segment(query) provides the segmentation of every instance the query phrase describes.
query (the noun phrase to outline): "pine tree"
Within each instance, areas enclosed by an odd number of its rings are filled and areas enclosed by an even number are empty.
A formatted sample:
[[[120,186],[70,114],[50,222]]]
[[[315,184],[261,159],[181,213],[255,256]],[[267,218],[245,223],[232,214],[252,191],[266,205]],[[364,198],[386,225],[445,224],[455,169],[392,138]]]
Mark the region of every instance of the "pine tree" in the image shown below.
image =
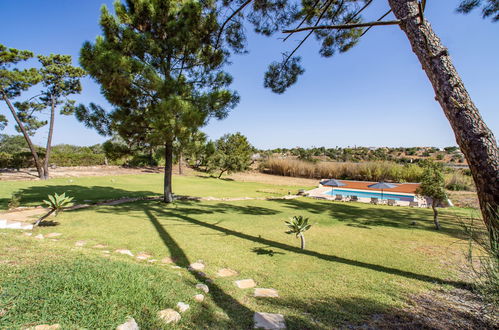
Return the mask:
[[[112,15],[106,7],[102,7],[100,23],[103,35],[98,37],[94,43],[86,42],[81,51],[80,63],[101,86],[103,94],[114,108],[108,112],[96,105],[80,106],[77,112],[78,119],[95,128],[102,134],[117,134],[125,140],[165,147],[164,202],[172,202],[172,166],[175,141],[183,138],[186,131],[194,131],[207,123],[210,118],[223,119],[238,101],[238,96],[227,88],[233,79],[221,69],[226,61],[227,50],[214,47],[219,29],[216,9],[212,2],[153,0],[128,0],[124,2],[117,1],[114,6],[116,15]]]
[[[244,45],[245,36],[242,22],[246,18],[254,25],[257,32],[267,36],[279,31],[285,34],[284,40],[301,35],[301,41],[289,52],[285,53],[282,60],[270,64],[265,76],[264,85],[277,93],[282,93],[293,84],[304,71],[300,64],[301,58],[295,54],[312,34],[321,43],[320,54],[325,57],[348,51],[373,27],[388,25],[397,25],[404,32],[432,85],[436,94],[435,98],[441,106],[454,132],[456,140],[470,167],[477,189],[483,220],[488,229],[491,241],[495,242],[499,241],[499,223],[495,215],[499,212],[499,154],[495,137],[484,121],[468,93],[450,58],[448,50],[444,47],[424,15],[426,0],[387,0],[388,9],[386,13],[374,21],[365,22],[362,15],[374,0],[306,0],[299,3],[285,0],[239,0],[237,1],[223,1],[224,5],[233,7],[223,25],[226,30],[223,34],[227,40],[237,40]],[[462,12],[467,12],[481,6],[484,17],[492,17],[492,21],[497,21],[499,13],[498,1],[492,0],[463,0],[458,10]],[[390,14],[394,15],[394,20],[384,20]],[[244,13],[246,6],[251,9]]]

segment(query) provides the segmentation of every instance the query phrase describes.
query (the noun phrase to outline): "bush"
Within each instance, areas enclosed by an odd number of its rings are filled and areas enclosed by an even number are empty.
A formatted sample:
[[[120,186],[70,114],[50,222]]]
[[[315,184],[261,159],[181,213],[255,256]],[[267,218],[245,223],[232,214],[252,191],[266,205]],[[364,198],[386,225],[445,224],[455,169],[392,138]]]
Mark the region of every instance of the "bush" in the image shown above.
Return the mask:
[[[261,172],[278,175],[319,179],[324,178],[331,178],[355,180],[376,181],[387,180],[401,182],[418,182],[422,174],[422,168],[417,165],[413,164],[402,165],[390,162],[366,162],[362,163],[342,162],[320,162],[316,164],[299,160],[289,159],[270,158],[260,164],[259,169]]]
[[[474,185],[472,179],[458,172],[454,172],[451,176],[447,176],[445,188],[449,190],[456,191],[470,191],[474,190]]]

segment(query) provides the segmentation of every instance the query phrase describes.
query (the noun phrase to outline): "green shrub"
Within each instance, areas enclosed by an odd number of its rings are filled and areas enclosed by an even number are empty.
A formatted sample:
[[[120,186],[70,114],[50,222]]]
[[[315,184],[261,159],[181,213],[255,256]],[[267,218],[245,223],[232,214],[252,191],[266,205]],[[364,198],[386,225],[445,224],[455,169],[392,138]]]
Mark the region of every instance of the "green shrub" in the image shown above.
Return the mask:
[[[12,193],[10,200],[8,204],[8,208],[10,209],[14,209],[19,207],[22,196],[20,192],[16,192]]]

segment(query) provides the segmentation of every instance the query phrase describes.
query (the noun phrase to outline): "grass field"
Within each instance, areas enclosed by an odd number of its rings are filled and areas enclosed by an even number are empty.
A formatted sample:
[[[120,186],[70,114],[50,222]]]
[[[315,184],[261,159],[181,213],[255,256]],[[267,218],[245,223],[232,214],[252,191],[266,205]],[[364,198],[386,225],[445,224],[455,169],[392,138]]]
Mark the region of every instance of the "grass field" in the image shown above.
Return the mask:
[[[247,329],[252,327],[252,316],[254,311],[284,314],[289,329],[326,329],[360,322],[371,315],[403,308],[411,295],[439,288],[450,289],[467,285],[459,279],[459,268],[463,261],[464,237],[455,214],[467,215],[467,210],[443,209],[441,221],[443,228],[440,232],[433,230],[431,210],[368,205],[357,203],[337,203],[301,198],[293,200],[271,200],[180,202],[167,206],[157,201],[144,201],[111,206],[102,206],[65,212],[57,217],[58,226],[37,228],[33,234],[62,233],[58,241],[34,239],[13,231],[1,230],[0,251],[0,308],[6,311],[0,319],[0,328],[17,328],[39,324],[59,323],[65,328],[112,329],[132,315],[143,329],[162,328],[155,316],[160,309],[174,308],[179,300],[191,305],[175,328]],[[158,194],[161,190],[161,175],[147,175],[62,179],[46,181],[0,183],[0,205],[4,207],[13,191],[23,190],[22,205],[35,205],[48,193],[66,191],[81,201]],[[283,195],[301,188],[191,177],[175,177],[175,192],[184,195],[225,197],[250,197]],[[285,233],[284,220],[294,215],[308,216],[314,226],[307,234],[307,250],[300,250],[298,240]],[[98,249],[91,248],[96,244],[106,244],[108,250],[129,249],[134,253],[145,252],[157,259],[171,256],[182,269],[174,269],[169,265],[139,261],[131,257],[114,253],[107,257]],[[205,273],[214,280],[204,303],[194,303],[195,284],[206,280],[201,275],[185,267],[198,259],[206,263]],[[254,298],[252,289],[243,290],[236,287],[233,280],[253,278],[259,287],[277,289],[279,298]],[[239,272],[237,277],[217,278],[214,274],[223,266]],[[86,240],[85,247],[75,247],[75,241]]]

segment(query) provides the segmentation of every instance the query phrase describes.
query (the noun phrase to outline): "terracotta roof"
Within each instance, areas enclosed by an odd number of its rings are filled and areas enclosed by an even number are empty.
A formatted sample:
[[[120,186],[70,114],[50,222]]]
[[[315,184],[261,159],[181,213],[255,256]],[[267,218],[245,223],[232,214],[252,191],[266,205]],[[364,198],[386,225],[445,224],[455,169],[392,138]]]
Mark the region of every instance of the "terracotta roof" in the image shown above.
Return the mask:
[[[337,189],[352,189],[367,190],[380,191],[380,189],[369,188],[368,186],[376,183],[377,182],[360,181],[342,180],[338,180],[347,185],[339,187],[334,187]],[[388,189],[383,189],[383,191],[388,192],[410,193],[414,194],[416,190],[420,185],[419,183],[393,183],[398,185],[397,187]]]

